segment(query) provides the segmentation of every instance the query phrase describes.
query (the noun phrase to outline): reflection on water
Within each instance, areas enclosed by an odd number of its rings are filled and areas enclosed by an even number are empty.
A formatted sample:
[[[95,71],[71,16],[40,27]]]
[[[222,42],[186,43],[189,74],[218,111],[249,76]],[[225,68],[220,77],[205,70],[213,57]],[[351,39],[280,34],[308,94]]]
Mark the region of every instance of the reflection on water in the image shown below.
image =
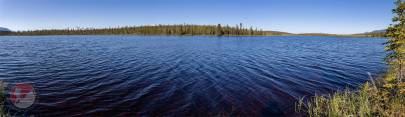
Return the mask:
[[[38,100],[32,110],[37,116],[103,116],[110,115],[121,116],[138,115],[161,116],[198,116],[220,115],[227,116],[232,115],[239,116],[291,115],[295,101],[301,97],[325,93],[348,87],[354,88],[368,79],[367,72],[374,74],[382,73],[385,68],[383,60],[385,55],[383,45],[384,39],[295,36],[296,37],[220,37],[188,36],[184,37],[168,36],[67,36],[28,36],[0,37],[0,78],[8,82],[32,82],[38,93]]]

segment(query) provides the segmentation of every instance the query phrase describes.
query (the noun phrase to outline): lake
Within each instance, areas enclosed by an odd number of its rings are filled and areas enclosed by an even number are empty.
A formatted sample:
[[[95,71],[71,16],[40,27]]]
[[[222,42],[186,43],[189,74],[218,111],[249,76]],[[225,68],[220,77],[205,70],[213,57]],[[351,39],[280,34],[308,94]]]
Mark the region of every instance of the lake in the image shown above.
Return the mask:
[[[205,36],[0,36],[0,79],[8,83],[8,87],[18,83],[31,83],[34,87],[36,94],[36,101],[30,108],[22,111],[39,116],[104,116],[108,115],[121,116],[202,116],[293,116],[295,101],[303,97],[309,97],[316,94],[320,95],[349,88],[354,89],[370,79],[368,73],[377,76],[386,70],[384,46],[385,38],[357,38],[335,37],[299,36],[250,37],[246,36],[227,37]],[[6,99],[6,109],[13,111],[11,106]]]

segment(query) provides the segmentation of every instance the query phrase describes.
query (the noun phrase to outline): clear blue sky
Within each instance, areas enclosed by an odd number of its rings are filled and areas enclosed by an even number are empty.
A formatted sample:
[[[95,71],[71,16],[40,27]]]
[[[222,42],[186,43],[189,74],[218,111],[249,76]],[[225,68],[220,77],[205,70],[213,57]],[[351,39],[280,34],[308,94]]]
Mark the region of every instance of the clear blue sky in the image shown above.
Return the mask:
[[[83,27],[111,27],[133,25],[156,24],[181,24],[185,23],[192,24],[226,24],[235,25],[242,22],[245,26],[252,26],[266,30],[271,30],[284,31],[296,33],[313,32],[347,34],[364,32],[384,28],[390,24],[392,15],[391,10],[394,7],[393,0],[0,0],[0,27],[6,27],[15,30],[47,29],[54,28]]]

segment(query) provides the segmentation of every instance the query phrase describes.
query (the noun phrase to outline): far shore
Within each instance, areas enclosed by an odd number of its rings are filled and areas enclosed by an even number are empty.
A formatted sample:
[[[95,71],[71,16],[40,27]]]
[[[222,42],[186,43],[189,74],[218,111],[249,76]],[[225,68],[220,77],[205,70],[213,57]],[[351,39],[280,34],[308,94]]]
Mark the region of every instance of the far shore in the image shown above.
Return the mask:
[[[264,31],[264,30],[251,27],[245,27],[241,24],[235,26],[223,25],[220,24],[216,25],[201,25],[183,24],[178,25],[161,25],[139,26],[126,27],[108,28],[87,28],[65,29],[46,29],[42,30],[22,31],[12,31],[0,32],[0,36],[30,36],[53,35],[136,35],[159,36],[318,36],[341,37],[385,37],[385,34],[380,32],[378,33],[371,33],[349,34],[338,34],[316,33],[307,33],[297,34],[285,32],[277,31]]]
[[[238,36],[242,37],[247,36],[269,37],[278,36],[310,36],[329,37],[340,37],[359,38],[366,38],[364,37],[373,38],[385,38],[385,36],[366,35],[352,35],[348,34],[342,35],[338,34],[320,35],[297,34],[292,34],[274,35],[150,35],[132,34],[59,34],[41,35],[17,35],[9,34],[3,35],[5,34],[0,34],[0,36],[98,36],[96,35],[103,36],[218,36],[229,37]]]

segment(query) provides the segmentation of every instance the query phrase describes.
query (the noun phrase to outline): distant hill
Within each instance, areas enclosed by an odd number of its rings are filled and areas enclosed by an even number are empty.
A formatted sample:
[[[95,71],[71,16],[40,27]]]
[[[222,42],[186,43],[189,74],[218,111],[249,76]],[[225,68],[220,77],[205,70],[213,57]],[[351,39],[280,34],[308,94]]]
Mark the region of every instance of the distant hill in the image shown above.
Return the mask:
[[[12,31],[7,28],[1,27],[0,27],[0,32],[10,32]]]
[[[0,27],[0,35],[7,35],[13,32],[7,28]]]
[[[372,34],[381,33],[385,33],[386,32],[385,28],[384,30],[375,30],[370,32],[366,32],[366,34]]]
[[[336,34],[320,33],[306,33],[296,34],[294,35],[309,36],[331,36],[346,37],[385,37],[385,30],[377,30],[375,31],[370,32],[355,34]]]
[[[278,31],[263,31],[265,35],[291,35],[291,33]]]
[[[295,35],[309,36],[339,36],[337,34],[333,34],[323,33],[299,33],[301,34],[297,34]]]
[[[369,32],[362,33],[358,34],[352,34],[355,36],[360,36],[375,37],[385,37],[386,30],[384,29],[382,30],[376,30]]]

